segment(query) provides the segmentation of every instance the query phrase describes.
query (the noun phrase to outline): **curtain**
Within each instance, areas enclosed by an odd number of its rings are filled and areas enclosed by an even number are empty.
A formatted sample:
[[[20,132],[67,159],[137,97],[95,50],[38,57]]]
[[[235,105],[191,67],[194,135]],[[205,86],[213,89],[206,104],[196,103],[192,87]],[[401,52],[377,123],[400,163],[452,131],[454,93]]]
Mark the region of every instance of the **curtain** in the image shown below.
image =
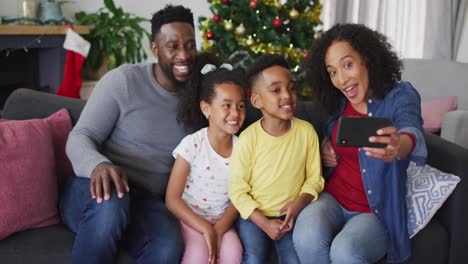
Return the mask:
[[[405,58],[455,59],[459,50],[462,32],[467,9],[467,0],[394,0],[322,0],[323,7],[322,18],[324,30],[330,28],[333,24],[349,22],[364,24],[386,35],[400,57]]]

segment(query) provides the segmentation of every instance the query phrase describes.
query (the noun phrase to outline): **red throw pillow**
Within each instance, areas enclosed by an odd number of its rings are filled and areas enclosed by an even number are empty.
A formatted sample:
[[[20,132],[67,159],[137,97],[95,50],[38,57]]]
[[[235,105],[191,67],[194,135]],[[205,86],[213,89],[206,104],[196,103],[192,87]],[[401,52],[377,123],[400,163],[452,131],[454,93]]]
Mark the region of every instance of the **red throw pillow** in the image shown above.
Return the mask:
[[[457,106],[457,96],[447,96],[449,97],[444,97],[433,99],[428,100],[424,100],[421,105],[422,111],[422,117],[424,122],[423,126],[424,130],[431,133],[440,131],[443,119],[445,114],[450,111],[456,110]]]
[[[62,109],[45,119],[51,127],[55,156],[57,177],[60,188],[66,179],[66,178],[72,175],[73,171],[71,163],[67,157],[65,152],[65,148],[68,136],[72,128],[71,117],[66,109]]]
[[[61,160],[66,159],[64,153],[65,143],[71,127],[70,119],[67,111],[63,109],[45,119],[36,119],[16,121],[12,120],[0,122],[0,240],[16,232],[27,229],[47,226],[59,223],[59,216],[57,207],[58,201],[58,190],[56,164],[56,159]],[[67,164],[60,166],[65,173]],[[67,119],[69,123],[69,127],[65,124]]]

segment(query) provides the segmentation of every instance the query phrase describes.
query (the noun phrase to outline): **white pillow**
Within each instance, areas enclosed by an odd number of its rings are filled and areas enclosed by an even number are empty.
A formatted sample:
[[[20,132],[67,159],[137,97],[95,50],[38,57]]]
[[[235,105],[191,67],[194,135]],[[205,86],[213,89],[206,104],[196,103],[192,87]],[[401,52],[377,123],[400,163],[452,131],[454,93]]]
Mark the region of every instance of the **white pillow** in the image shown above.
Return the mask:
[[[408,175],[407,184],[407,192],[406,196],[408,213],[407,223],[408,227],[408,231],[411,238],[427,225],[436,212],[443,204],[453,191],[460,180],[458,176],[442,172],[428,165],[422,166],[417,166],[411,161],[407,171]]]

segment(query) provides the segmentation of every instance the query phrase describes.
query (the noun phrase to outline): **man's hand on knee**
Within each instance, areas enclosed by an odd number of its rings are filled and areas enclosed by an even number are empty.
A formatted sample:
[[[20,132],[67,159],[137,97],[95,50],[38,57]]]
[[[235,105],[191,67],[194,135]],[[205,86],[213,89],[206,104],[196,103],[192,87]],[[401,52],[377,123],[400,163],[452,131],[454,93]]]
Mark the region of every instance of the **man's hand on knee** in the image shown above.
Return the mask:
[[[127,178],[123,170],[119,167],[112,164],[108,162],[103,162],[96,166],[91,175],[90,186],[90,192],[93,199],[96,198],[98,204],[104,200],[109,200],[111,193],[112,189],[111,184],[113,183],[116,191],[119,198],[122,198],[129,190]]]

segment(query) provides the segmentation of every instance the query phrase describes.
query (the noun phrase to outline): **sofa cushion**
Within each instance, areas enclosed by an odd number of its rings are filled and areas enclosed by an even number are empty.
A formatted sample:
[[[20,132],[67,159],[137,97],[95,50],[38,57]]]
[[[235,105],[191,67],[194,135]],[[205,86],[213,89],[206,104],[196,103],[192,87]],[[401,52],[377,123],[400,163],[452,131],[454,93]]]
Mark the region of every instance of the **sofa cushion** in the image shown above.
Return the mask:
[[[459,177],[452,174],[445,173],[428,165],[422,166],[417,166],[411,162],[408,168],[407,191],[408,227],[408,231],[411,238],[424,228],[454,190],[460,179]]]
[[[0,241],[0,263],[42,263],[46,264],[53,263],[71,263],[71,252],[75,235],[62,224],[59,224],[25,231],[16,233],[5,239]],[[137,263],[123,250],[119,251],[115,264],[130,264]]]
[[[0,206],[0,240],[16,232],[26,229],[46,226],[58,223],[59,219],[57,207],[58,193],[57,186],[56,157],[63,162],[66,138],[71,128],[70,119],[67,111],[64,109],[45,119],[35,119],[19,121],[9,120],[0,122],[0,144],[3,148],[0,152]],[[62,173],[67,168],[61,165]],[[70,123],[67,127],[66,122]],[[56,152],[59,156],[55,156]]]
[[[456,110],[457,106],[457,96],[448,96],[446,97],[442,97],[434,99],[423,100],[421,105],[422,113],[422,117],[424,122],[423,127],[425,131],[432,133],[440,131],[443,119],[446,113],[450,111]]]

